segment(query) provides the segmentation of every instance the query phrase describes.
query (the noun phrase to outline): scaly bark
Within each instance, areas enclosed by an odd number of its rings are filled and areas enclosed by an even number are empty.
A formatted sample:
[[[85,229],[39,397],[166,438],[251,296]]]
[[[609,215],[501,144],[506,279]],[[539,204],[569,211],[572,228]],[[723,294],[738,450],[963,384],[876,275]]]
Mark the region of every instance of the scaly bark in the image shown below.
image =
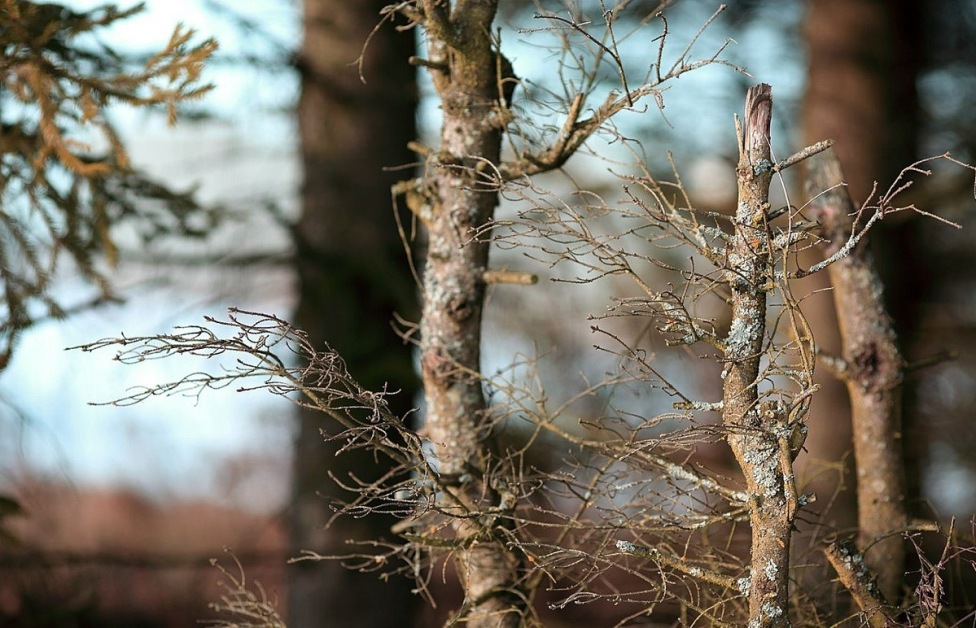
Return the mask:
[[[738,198],[733,241],[729,258],[728,280],[732,291],[732,320],[730,333],[725,342],[725,362],[723,400],[723,422],[729,432],[728,442],[744,474],[750,499],[751,565],[749,593],[750,627],[788,626],[789,547],[796,496],[787,492],[782,461],[776,418],[763,411],[758,392],[758,381],[765,340],[766,293],[773,277],[774,262],[766,216],[769,209],[768,192],[773,170],[770,155],[771,88],[764,83],[750,88],[747,94],[744,125],[739,129]]]
[[[843,374],[851,401],[857,486],[859,546],[869,567],[877,577],[880,590],[889,603],[898,603],[905,570],[905,545],[898,531],[907,526],[908,518],[905,502],[905,473],[902,454],[900,389],[904,362],[897,346],[891,319],[882,300],[883,288],[864,238],[849,254],[828,267],[839,324],[846,368]],[[851,237],[855,207],[847,188],[841,184],[843,180],[840,163],[832,151],[811,162],[807,184],[812,217],[823,225],[826,242],[822,247],[826,256],[836,253]]]

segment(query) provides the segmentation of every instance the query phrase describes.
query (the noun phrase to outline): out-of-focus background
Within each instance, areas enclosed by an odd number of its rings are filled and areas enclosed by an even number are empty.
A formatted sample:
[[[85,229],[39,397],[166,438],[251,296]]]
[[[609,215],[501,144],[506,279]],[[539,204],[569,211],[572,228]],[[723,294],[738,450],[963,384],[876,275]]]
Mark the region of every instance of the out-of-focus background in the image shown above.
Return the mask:
[[[214,615],[208,608],[227,578],[208,563],[215,556],[236,575],[233,555],[288,615],[286,577],[290,515],[294,514],[296,414],[288,401],[260,392],[211,391],[197,398],[160,398],[132,406],[90,405],[115,399],[132,386],[176,379],[205,365],[190,358],[124,367],[103,355],[64,350],[103,337],[149,335],[223,314],[230,305],[306,322],[315,318],[298,259],[314,242],[310,195],[333,179],[309,168],[308,130],[315,117],[309,77],[322,16],[344,14],[345,0],[156,1],[103,36],[121,53],[144,57],[163,46],[179,21],[221,44],[204,75],[217,87],[203,100],[187,106],[174,129],[162,115],[117,108],[111,115],[136,164],[177,190],[195,188],[199,201],[225,210],[229,217],[203,242],[164,241],[148,246],[119,232],[120,263],[110,277],[122,302],[88,306],[93,289],[69,270],[58,276],[53,291],[61,303],[78,309],[62,320],[41,320],[24,333],[0,379],[0,492],[14,496],[26,513],[2,520],[19,542],[18,552],[0,552],[0,618],[18,626],[185,626]],[[776,150],[780,158],[811,140],[811,129],[833,128],[817,112],[848,108],[883,166],[866,166],[853,178],[887,184],[911,160],[950,151],[964,162],[976,158],[976,38],[976,7],[963,0],[917,2],[911,11],[886,2],[749,1],[728,8],[695,44],[704,52],[734,38],[723,57],[749,70],[752,79],[717,66],[684,76],[665,92],[666,109],[628,116],[652,169],[667,171],[669,149],[690,193],[701,205],[721,211],[734,205],[734,112],[740,110],[745,87],[760,80],[774,86]],[[880,229],[876,245],[903,345],[910,360],[922,360],[944,348],[958,351],[958,359],[914,373],[906,392],[908,442],[917,480],[913,495],[931,515],[968,521],[976,510],[976,430],[972,429],[976,376],[972,181],[936,164],[936,175],[921,186],[918,204],[963,225],[962,231],[918,217],[900,217]],[[589,351],[586,316],[603,302],[584,290],[568,295],[540,286],[493,291],[487,314],[485,372],[506,366],[516,352],[554,352],[553,374],[601,368]],[[548,56],[537,52],[531,3],[503,2],[501,46],[520,77],[538,89],[555,87]],[[718,4],[680,1],[667,9],[672,38],[687,42]],[[844,442],[843,392],[835,390],[836,410],[824,401],[809,445],[831,452],[831,441]],[[876,77],[848,76],[841,62],[830,56],[882,36]],[[417,95],[416,136],[435,146],[439,112],[430,86],[422,77],[404,101]],[[393,205],[389,202],[355,229],[384,231],[378,239],[398,241]],[[630,38],[624,46],[635,72],[658,51],[656,42]],[[566,168],[593,187],[617,185],[583,160]],[[333,150],[359,160],[363,146],[332,130]],[[338,47],[347,57],[322,62],[355,73],[356,56]],[[325,285],[369,301],[359,283]],[[393,179],[409,176],[409,168],[381,176],[381,197]],[[378,71],[365,82],[381,94],[388,76]],[[633,2],[629,9],[637,19],[647,16],[653,3]],[[389,292],[411,293],[414,287],[391,277]],[[499,261],[525,265],[516,251],[497,253]],[[355,318],[362,301],[347,297],[348,318]],[[378,332],[392,348],[398,341],[389,326]],[[856,198],[870,193],[870,184],[851,184]],[[380,165],[409,166],[410,155]],[[682,367],[688,378],[698,377],[694,362]],[[97,4],[78,1],[67,5],[81,11]],[[593,146],[611,154],[615,146]]]

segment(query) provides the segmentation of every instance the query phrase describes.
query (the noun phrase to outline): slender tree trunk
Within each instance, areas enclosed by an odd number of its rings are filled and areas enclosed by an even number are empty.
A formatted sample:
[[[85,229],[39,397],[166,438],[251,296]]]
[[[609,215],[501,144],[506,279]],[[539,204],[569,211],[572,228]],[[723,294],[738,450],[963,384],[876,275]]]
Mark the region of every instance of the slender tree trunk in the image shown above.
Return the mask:
[[[854,198],[864,201],[874,182],[885,172],[884,159],[887,88],[882,71],[887,65],[886,1],[882,0],[808,0],[803,32],[808,51],[809,64],[807,86],[802,109],[802,125],[805,145],[829,138],[835,141],[834,149],[845,166]],[[820,498],[819,503],[826,504],[825,516],[830,524],[842,529],[855,526],[857,521],[856,497],[850,449],[852,435],[850,407],[844,384],[820,368],[816,381],[823,387],[811,406],[810,433],[805,445],[809,453],[803,464],[812,470],[805,475],[816,478],[811,488]],[[802,290],[806,293],[822,292],[808,299],[804,311],[810,321],[819,349],[838,356],[841,350],[837,318],[832,300],[828,295],[829,280],[826,274],[819,273],[803,280]],[[844,475],[817,473],[817,463],[821,461],[848,461],[843,470]],[[816,250],[811,250],[799,260],[804,266],[815,263]]]
[[[785,485],[784,476],[792,470],[782,468],[783,454],[776,432],[778,418],[760,400],[758,392],[760,365],[766,339],[766,287],[772,279],[774,263],[766,214],[769,208],[768,195],[772,172],[770,153],[771,89],[766,83],[750,88],[747,95],[744,126],[739,130],[741,143],[738,167],[738,201],[728,279],[732,290],[732,324],[725,346],[723,421],[729,432],[728,441],[744,474],[750,499],[751,551],[751,569],[749,593],[750,626],[788,626],[789,548],[797,496]],[[789,466],[789,452],[784,452]]]
[[[855,202],[865,201],[875,182],[886,188],[902,167],[914,161],[919,108],[914,87],[920,61],[922,3],[894,3],[883,0],[810,0],[804,31],[809,50],[810,73],[803,109],[804,132],[808,143],[827,138],[835,140],[834,149],[847,178],[848,192]],[[873,433],[880,424],[858,426],[857,422],[872,416],[865,409],[864,392],[858,392],[847,382],[852,404],[860,546],[881,531],[874,523],[887,516],[877,511],[877,486],[899,491],[882,499],[885,504],[895,500],[905,503],[905,480],[895,484],[884,478],[886,471],[877,465],[865,441],[859,449],[859,440],[881,438],[876,442],[899,442]],[[921,270],[911,223],[903,220],[899,226],[880,228],[871,239],[898,250],[892,275],[901,278],[893,283],[915,294],[897,294],[890,300],[895,316],[911,322],[913,305],[921,300],[919,292],[928,283],[915,276]],[[895,551],[895,539],[887,542],[887,548],[866,556],[871,566],[883,568],[882,591],[891,602],[897,602],[897,585],[904,570],[904,551]],[[835,282],[834,298],[841,331],[845,336],[840,353],[848,356],[864,347],[852,346],[851,321],[843,320],[865,311],[860,301],[840,295]],[[811,425],[824,427],[818,431],[827,434],[846,431],[826,427],[836,423],[838,415],[815,405]],[[888,426],[900,425],[901,402],[898,394],[884,402],[891,405]],[[835,438],[826,445],[836,451],[811,449],[811,455],[836,460],[843,458]],[[903,522],[905,505],[893,520]],[[852,312],[842,312],[841,308],[854,307]],[[843,243],[832,239],[832,247]],[[898,563],[881,565],[886,560]],[[822,336],[816,327],[818,342]],[[829,275],[836,282],[835,271]],[[890,320],[884,329],[890,331]]]
[[[423,7],[431,75],[444,111],[439,150],[427,160],[424,188],[429,191],[431,211],[427,224],[428,252],[424,276],[421,333],[421,364],[427,408],[425,431],[435,447],[436,464],[446,488],[444,507],[460,516],[454,521],[458,544],[456,564],[464,587],[465,604],[459,616],[470,625],[480,627],[514,626],[520,623],[525,602],[517,589],[520,562],[496,527],[505,517],[488,516],[486,511],[499,505],[489,478],[490,469],[499,462],[493,458],[491,426],[480,374],[481,324],[489,244],[482,231],[492,218],[498,202],[497,188],[488,182],[492,164],[498,164],[503,127],[499,102],[499,63],[490,38],[497,3],[489,0],[448,2],[424,0]]]
[[[414,50],[414,36],[385,25],[371,37],[362,68],[363,82],[356,64],[387,0],[304,0],[305,37],[299,59],[302,81],[298,120],[305,179],[302,216],[295,233],[300,296],[294,320],[319,347],[325,340],[343,356],[351,374],[369,389],[401,390],[390,399],[392,411],[404,415],[411,409],[417,384],[410,353],[390,326],[395,311],[409,317],[415,309],[415,289],[393,216],[390,187],[403,173],[384,172],[384,168],[410,163],[412,156],[405,147],[415,137],[416,73],[407,61]],[[322,432],[330,423],[313,412],[299,412],[300,428],[296,444],[290,529],[292,554],[308,549],[331,555],[350,553],[346,540],[377,540],[390,537],[391,517],[342,518],[326,529],[334,501],[351,497],[336,481],[348,481],[351,473],[363,481],[380,475],[388,466],[367,450],[350,450],[337,457],[338,444],[325,442]],[[354,573],[334,561],[300,562],[289,569],[289,627],[298,628],[329,626],[411,626],[419,599],[410,592],[414,583],[405,577],[382,581],[373,573]]]
[[[843,342],[844,378],[851,399],[857,479],[859,523],[858,545],[865,554],[865,561],[877,578],[880,590],[889,603],[898,603],[905,570],[905,548],[900,532],[908,523],[904,492],[905,484],[901,437],[901,384],[904,363],[896,344],[892,323],[882,299],[883,289],[867,244],[863,240],[849,255],[828,267]],[[836,253],[851,237],[855,206],[843,181],[840,163],[831,151],[812,162],[807,183],[812,217],[823,225],[826,242],[823,246],[826,256]]]

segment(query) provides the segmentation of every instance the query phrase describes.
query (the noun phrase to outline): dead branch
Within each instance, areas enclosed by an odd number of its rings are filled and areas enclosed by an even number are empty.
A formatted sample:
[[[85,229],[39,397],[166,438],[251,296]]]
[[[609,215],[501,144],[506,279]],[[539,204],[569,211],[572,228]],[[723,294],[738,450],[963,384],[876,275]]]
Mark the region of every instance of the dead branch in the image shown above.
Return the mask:
[[[870,568],[877,576],[880,589],[886,599],[896,600],[901,591],[904,572],[905,548],[901,536],[890,532],[904,527],[909,520],[904,500],[905,474],[902,458],[900,385],[905,364],[897,345],[893,326],[882,298],[883,291],[869,248],[853,244],[854,217],[858,215],[842,178],[841,166],[832,150],[810,163],[807,185],[811,215],[823,224],[827,243],[822,246],[826,255],[842,254],[828,267],[843,346],[844,376],[851,402],[857,484],[859,534],[858,543]],[[874,220],[869,220],[861,232],[865,233]]]

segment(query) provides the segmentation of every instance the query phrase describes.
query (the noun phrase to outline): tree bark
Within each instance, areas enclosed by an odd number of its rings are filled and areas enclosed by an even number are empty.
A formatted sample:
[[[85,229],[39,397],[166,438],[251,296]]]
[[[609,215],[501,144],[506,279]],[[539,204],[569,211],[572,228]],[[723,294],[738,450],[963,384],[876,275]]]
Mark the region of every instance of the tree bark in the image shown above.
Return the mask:
[[[857,469],[858,543],[885,599],[891,603],[899,602],[905,567],[905,547],[900,532],[908,523],[904,492],[905,484],[901,437],[901,385],[904,362],[897,346],[892,322],[882,298],[883,288],[866,241],[862,240],[849,255],[828,266],[842,339],[845,368],[843,375],[851,401],[855,460]],[[811,217],[822,223],[826,242],[823,246],[826,257],[835,254],[851,237],[856,209],[844,182],[840,164],[833,152],[829,151],[811,163],[807,182]]]
[[[883,161],[885,153],[888,89],[882,71],[888,66],[885,0],[808,0],[803,29],[809,60],[807,85],[802,104],[802,131],[806,145],[829,138],[835,141],[835,151],[845,165],[854,197],[863,201],[873,185],[886,171]],[[812,405],[809,419],[810,431],[805,445],[809,453],[803,460],[807,476],[814,478],[810,487],[826,505],[824,515],[828,523],[842,529],[857,525],[856,494],[844,487],[855,485],[847,480],[853,473],[849,457],[852,435],[850,406],[843,383],[819,368],[816,379],[821,388]],[[804,308],[820,350],[835,355],[841,352],[838,323],[832,300],[827,294],[829,280],[826,274],[818,273],[802,281],[802,292],[812,295]],[[843,464],[843,476],[818,472],[817,463],[822,460]],[[806,267],[820,260],[812,249],[798,259]]]
[[[725,346],[725,362],[723,400],[723,422],[729,432],[728,442],[744,474],[750,499],[751,565],[749,594],[750,626],[788,626],[789,548],[797,495],[788,494],[783,475],[792,471],[782,468],[776,418],[763,410],[758,391],[760,364],[766,338],[766,292],[771,281],[774,264],[766,213],[769,209],[768,192],[773,171],[770,156],[771,91],[769,85],[761,84],[749,89],[746,99],[744,126],[739,131],[738,200],[728,278],[732,291],[732,324]]]
[[[342,355],[350,372],[366,388],[400,390],[389,399],[392,411],[405,416],[414,405],[413,395],[418,386],[410,353],[391,328],[394,311],[409,317],[416,309],[414,284],[395,223],[389,188],[400,175],[382,169],[409,163],[412,157],[405,145],[415,137],[416,73],[407,61],[414,50],[413,32],[398,32],[388,24],[374,32],[366,50],[361,81],[356,63],[387,1],[304,0],[305,37],[298,62],[302,80],[298,119],[304,177],[302,216],[295,230],[299,299],[294,319],[318,348],[326,341]],[[336,481],[348,481],[351,473],[363,480],[379,477],[390,466],[365,449],[347,451],[336,457],[338,444],[324,441],[323,430],[334,429],[318,413],[301,411],[296,445],[290,524],[290,551],[312,550],[325,555],[349,554],[348,539],[363,541],[391,538],[392,517],[384,515],[338,519],[330,528],[325,527],[333,513],[332,502],[352,497]],[[293,628],[328,626],[384,627],[412,625],[419,601],[408,578],[380,579],[376,573],[352,572],[335,561],[304,561],[290,567],[288,624]]]
[[[902,168],[915,160],[919,107],[915,86],[922,57],[922,36],[920,29],[923,3],[893,3],[882,0],[809,0],[804,30],[809,52],[809,79],[803,105],[803,128],[807,143],[830,138],[846,176],[850,198],[858,203],[866,200],[875,182],[886,188]],[[924,279],[925,271],[912,220],[886,221],[872,236],[873,244],[880,244],[882,266],[886,247],[892,251],[886,300],[905,333],[917,326],[915,310],[929,281]],[[811,456],[840,461],[847,452],[848,425],[838,425],[847,415],[836,410],[839,399],[826,399],[824,390],[813,407],[811,438],[807,440]],[[853,314],[841,312],[840,295],[833,293],[837,312],[808,313],[812,318],[837,320],[812,321],[818,344],[833,350],[834,342],[821,342],[836,333],[834,327],[846,325],[842,318]],[[862,472],[873,473],[874,466],[855,455],[858,492],[872,490]],[[864,497],[840,495],[835,509],[849,503],[863,509]],[[917,459],[925,441],[922,430],[909,447]],[[915,465],[907,479],[917,495],[919,468]],[[852,423],[868,415],[857,411],[858,400],[851,399]],[[852,426],[855,445],[859,439],[873,428]],[[850,338],[841,341],[840,353],[847,355],[849,351]],[[885,595],[897,594],[890,579]],[[905,483],[899,495],[890,497],[904,501]],[[827,282],[806,288],[810,291],[827,286]],[[818,492],[832,491],[832,487],[819,487]],[[857,520],[864,521],[864,513],[858,511]],[[841,525],[849,518],[840,513]]]
[[[517,586],[521,559],[509,549],[497,525],[506,518],[485,514],[499,505],[488,474],[495,465],[489,414],[480,377],[481,326],[489,243],[483,235],[498,203],[497,186],[486,176],[499,161],[503,124],[499,102],[499,70],[503,64],[493,49],[490,34],[498,3],[488,0],[456,1],[424,0],[423,7],[431,76],[443,109],[439,151],[428,157],[423,188],[428,191],[431,210],[427,224],[428,250],[423,282],[423,310],[421,322],[421,366],[426,401],[425,434],[434,444],[435,465],[446,488],[444,508],[458,515],[454,525],[457,541],[456,563],[466,598],[459,618],[474,627],[519,626],[526,603]]]

